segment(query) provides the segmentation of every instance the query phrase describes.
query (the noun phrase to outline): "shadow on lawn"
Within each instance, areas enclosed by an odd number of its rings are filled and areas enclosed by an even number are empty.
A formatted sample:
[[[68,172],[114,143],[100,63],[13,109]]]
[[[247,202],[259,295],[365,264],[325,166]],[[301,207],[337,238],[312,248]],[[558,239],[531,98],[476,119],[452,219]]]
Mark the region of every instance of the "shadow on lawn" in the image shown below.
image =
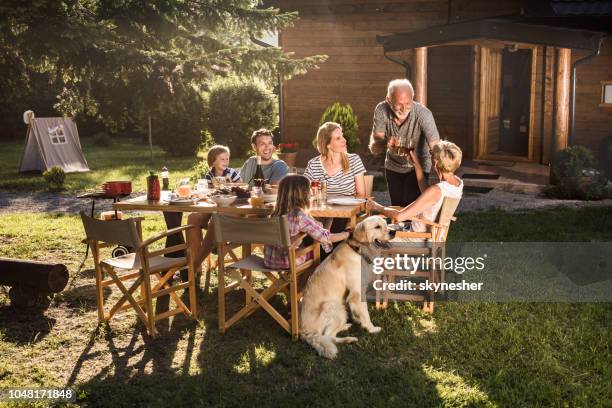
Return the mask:
[[[340,353],[336,360],[328,361],[321,358],[306,343],[293,341],[262,309],[230,328],[223,337],[217,330],[216,292],[199,301],[201,319],[204,329],[182,317],[175,317],[167,331],[160,327],[160,336],[153,341],[146,335],[143,326],[139,326],[140,331],[134,331],[127,345],[121,348],[116,347],[112,332],[101,337],[94,333],[74,368],[67,385],[73,387],[79,373],[89,360],[95,360],[100,352],[92,352],[96,342],[105,341],[114,361],[85,383],[77,385],[89,406],[163,406],[171,401],[175,406],[248,405],[391,405],[411,403],[427,406],[439,405],[440,401],[434,383],[422,372],[422,362],[418,356],[399,362],[394,360],[394,347],[400,346],[379,335],[369,335],[359,328],[351,328],[350,333],[359,337],[359,342],[353,345],[340,345]],[[243,293],[237,291],[229,304],[236,305],[244,297]],[[275,298],[272,304],[280,306],[283,299]],[[142,358],[134,363],[134,356],[142,353]]]
[[[45,338],[50,332],[55,324],[56,320],[45,315],[46,309],[33,307],[27,308],[18,308],[14,306],[0,307],[0,325],[3,329],[3,340],[19,345],[29,344],[38,342]]]

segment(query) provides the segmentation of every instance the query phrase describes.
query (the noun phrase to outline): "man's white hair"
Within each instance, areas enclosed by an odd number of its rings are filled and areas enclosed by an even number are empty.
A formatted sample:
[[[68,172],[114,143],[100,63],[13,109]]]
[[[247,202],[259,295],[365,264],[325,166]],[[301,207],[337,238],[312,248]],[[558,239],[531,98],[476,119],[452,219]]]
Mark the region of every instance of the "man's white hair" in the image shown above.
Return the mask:
[[[393,98],[393,95],[398,91],[408,91],[413,99],[414,97],[414,89],[411,83],[408,79],[394,79],[388,83],[387,96],[389,98]]]

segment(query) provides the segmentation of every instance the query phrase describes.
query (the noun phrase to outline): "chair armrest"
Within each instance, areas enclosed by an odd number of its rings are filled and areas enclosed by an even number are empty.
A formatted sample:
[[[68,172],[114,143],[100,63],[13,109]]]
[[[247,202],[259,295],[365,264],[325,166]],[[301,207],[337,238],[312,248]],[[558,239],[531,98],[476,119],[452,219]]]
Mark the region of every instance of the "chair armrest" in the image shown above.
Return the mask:
[[[304,238],[308,236],[308,234],[302,232],[295,236],[293,240],[291,242],[290,248],[292,248],[297,249],[302,242]]]
[[[140,248],[145,247],[156,241],[160,240],[160,239],[183,231],[195,227],[192,225],[187,224],[187,225],[182,226],[174,228],[173,228],[162,233],[156,235],[152,237],[141,243],[141,244]]]
[[[295,251],[295,257],[297,258],[307,253],[312,252],[314,251],[316,246],[320,245],[321,244],[317,241],[314,242],[314,243],[308,246],[301,248],[300,249]]]

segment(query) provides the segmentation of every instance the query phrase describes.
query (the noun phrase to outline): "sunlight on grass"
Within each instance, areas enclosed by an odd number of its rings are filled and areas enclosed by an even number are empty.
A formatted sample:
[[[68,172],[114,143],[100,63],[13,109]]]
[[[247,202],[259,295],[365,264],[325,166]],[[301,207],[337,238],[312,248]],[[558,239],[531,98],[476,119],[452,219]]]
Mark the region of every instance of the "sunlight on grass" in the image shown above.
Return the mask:
[[[495,406],[489,399],[488,395],[474,386],[467,384],[465,380],[455,373],[433,368],[434,367],[424,364],[421,368],[428,379],[436,383],[435,388],[442,402],[442,406],[474,406],[472,405],[492,407]]]
[[[253,371],[258,368],[266,367],[276,359],[276,351],[266,348],[263,344],[259,344],[253,349],[248,350],[241,355],[238,362],[234,365],[233,369],[236,373],[243,374],[249,374]]]
[[[417,324],[415,328],[415,337],[419,337],[435,333],[439,330],[435,321],[436,320],[430,319],[418,319]]]

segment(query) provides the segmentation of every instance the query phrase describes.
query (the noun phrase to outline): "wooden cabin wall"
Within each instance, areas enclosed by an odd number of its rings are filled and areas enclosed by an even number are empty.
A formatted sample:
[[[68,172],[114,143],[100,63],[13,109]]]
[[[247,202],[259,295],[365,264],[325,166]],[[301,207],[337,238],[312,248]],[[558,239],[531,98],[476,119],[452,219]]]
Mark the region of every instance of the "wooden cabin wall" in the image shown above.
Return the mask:
[[[285,140],[297,141],[302,146],[308,146],[315,135],[320,118],[325,108],[336,101],[351,104],[358,117],[359,128],[358,132],[364,151],[371,131],[373,108],[385,98],[387,81],[405,76],[404,68],[384,58],[383,49],[376,41],[376,36],[423,29],[427,27],[446,24],[448,16],[448,2],[439,0],[404,1],[378,0],[278,0],[271,3],[285,11],[299,11],[300,19],[294,26],[282,32],[278,41],[285,51],[294,52],[297,57],[321,54],[329,55],[328,60],[319,68],[285,82],[283,90],[285,114],[282,132]],[[452,13],[460,11],[461,19],[499,15],[518,11],[517,1],[507,0],[492,2],[482,2],[484,9],[472,6],[474,2],[454,0]],[[445,128],[453,124],[446,123],[445,112],[438,113],[433,110],[438,126]],[[413,64],[412,52],[393,53]]]
[[[473,139],[471,131],[472,121],[472,55],[472,46],[443,46],[429,48],[428,57],[428,106],[435,114],[436,123],[441,137],[457,144],[463,151],[465,159],[472,159]]]
[[[603,42],[600,55],[577,67],[575,118],[575,143],[587,146],[596,151],[600,150],[600,143],[607,136],[612,134],[612,108],[599,107],[601,99],[601,86],[600,81],[607,80],[612,80],[612,39],[608,39]],[[572,62],[587,55],[587,52],[575,52],[572,56]]]

